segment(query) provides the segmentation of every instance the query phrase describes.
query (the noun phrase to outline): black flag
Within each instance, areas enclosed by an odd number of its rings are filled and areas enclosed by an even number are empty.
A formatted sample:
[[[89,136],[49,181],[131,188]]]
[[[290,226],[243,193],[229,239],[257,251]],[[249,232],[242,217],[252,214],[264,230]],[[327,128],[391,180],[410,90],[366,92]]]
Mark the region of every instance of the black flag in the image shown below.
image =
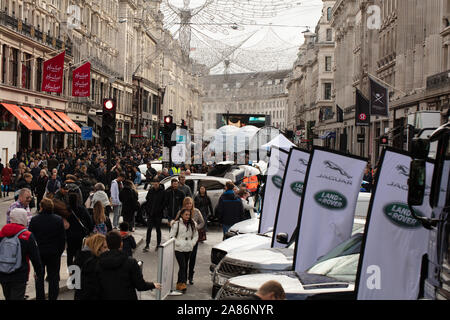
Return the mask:
[[[361,92],[357,89],[356,92],[356,100],[355,121],[356,119],[355,125],[358,126],[369,126],[370,124],[370,102],[365,98]]]
[[[343,111],[338,105],[336,105],[337,113],[336,111],[337,115],[337,122],[340,123],[344,122],[344,118]]]
[[[374,80],[370,79],[371,94],[370,105],[371,115],[388,116],[389,91],[388,88],[384,87]]]

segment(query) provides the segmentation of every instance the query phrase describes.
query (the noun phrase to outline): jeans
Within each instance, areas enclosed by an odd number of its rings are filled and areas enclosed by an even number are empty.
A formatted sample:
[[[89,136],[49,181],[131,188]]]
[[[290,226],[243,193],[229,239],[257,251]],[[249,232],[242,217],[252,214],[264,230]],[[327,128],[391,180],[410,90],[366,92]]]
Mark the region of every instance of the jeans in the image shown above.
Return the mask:
[[[113,226],[114,228],[118,228],[120,216],[121,216],[122,205],[117,205],[119,206],[114,206],[113,209],[114,216],[113,217]]]
[[[28,283],[24,282],[8,282],[6,283],[1,283],[1,284],[5,298],[5,300],[25,300],[26,284]]]
[[[187,281],[187,271],[191,252],[183,252],[175,251],[176,260],[177,260],[179,267],[178,275],[178,279],[177,283],[186,283]]]
[[[192,280],[194,275],[194,270],[196,261],[196,257],[198,248],[198,242],[197,242],[193,249],[193,250],[191,253],[189,263],[189,274],[188,279]]]
[[[49,285],[49,289],[48,300],[57,300],[59,293],[60,270],[61,260],[61,255],[48,255],[42,256],[41,254],[41,260],[43,265],[46,269]],[[38,293],[44,294],[44,275],[41,279],[36,279],[36,288]],[[43,300],[46,298],[38,294],[36,298],[39,300]]]
[[[155,227],[157,236],[157,245],[158,247],[161,243],[161,219],[148,219],[147,229],[146,240],[146,246],[148,247],[151,241],[151,235],[153,228],[154,227]]]

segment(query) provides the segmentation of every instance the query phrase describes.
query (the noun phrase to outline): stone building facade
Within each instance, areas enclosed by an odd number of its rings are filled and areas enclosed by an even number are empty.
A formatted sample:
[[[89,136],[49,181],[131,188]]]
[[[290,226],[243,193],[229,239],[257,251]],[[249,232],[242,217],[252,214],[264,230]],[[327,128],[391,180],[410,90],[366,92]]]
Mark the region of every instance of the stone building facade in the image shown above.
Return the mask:
[[[291,71],[289,70],[279,71],[222,75],[211,75],[203,77],[203,88],[205,95],[201,100],[203,111],[203,120],[205,130],[217,128],[217,114],[262,114],[271,116],[271,125],[283,131],[286,130],[286,122],[288,103],[287,85]]]

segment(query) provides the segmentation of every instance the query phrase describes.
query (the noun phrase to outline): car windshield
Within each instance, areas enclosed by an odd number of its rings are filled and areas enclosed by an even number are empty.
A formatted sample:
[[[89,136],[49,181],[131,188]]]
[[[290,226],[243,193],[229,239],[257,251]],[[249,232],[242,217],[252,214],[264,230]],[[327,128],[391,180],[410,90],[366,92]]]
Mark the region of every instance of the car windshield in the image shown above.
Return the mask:
[[[317,265],[327,260],[333,259],[333,258],[345,256],[360,253],[362,238],[362,233],[356,234],[346,241],[342,243],[333,249],[327,254],[319,258],[316,262],[312,268]]]
[[[350,282],[354,283],[356,278],[357,269],[359,260],[359,252],[358,254],[354,254],[335,258],[324,261],[315,265],[307,271],[308,273],[321,275],[336,279],[336,280]]]

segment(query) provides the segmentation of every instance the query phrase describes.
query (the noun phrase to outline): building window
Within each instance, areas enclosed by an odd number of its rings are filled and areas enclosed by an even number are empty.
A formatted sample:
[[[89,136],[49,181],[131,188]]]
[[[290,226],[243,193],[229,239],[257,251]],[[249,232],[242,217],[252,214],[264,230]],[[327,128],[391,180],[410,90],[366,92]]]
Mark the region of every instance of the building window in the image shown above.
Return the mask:
[[[330,83],[325,83],[324,86],[324,100],[331,100],[332,84]]]
[[[330,7],[328,8],[327,9],[327,21],[331,21],[332,15],[332,8]]]
[[[11,73],[12,85],[14,86],[18,86],[18,80],[19,76],[18,67],[18,60],[19,50],[14,48],[12,49],[11,62]]]
[[[8,49],[6,45],[3,45],[2,52],[2,82],[5,83],[6,83],[7,79],[6,74],[6,69],[7,63],[6,65],[7,57],[7,51]]]
[[[326,41],[333,41],[332,36],[332,29],[327,29],[326,34]]]
[[[152,95],[152,112],[155,116],[156,115],[158,114],[157,110],[158,102],[158,98],[159,100],[158,96],[154,95]]]
[[[37,66],[36,69],[36,91],[41,91],[42,85],[42,79],[43,63],[43,59],[39,58],[36,61]]]
[[[332,57],[330,56],[326,56],[325,59],[325,71],[331,71],[332,67]]]

